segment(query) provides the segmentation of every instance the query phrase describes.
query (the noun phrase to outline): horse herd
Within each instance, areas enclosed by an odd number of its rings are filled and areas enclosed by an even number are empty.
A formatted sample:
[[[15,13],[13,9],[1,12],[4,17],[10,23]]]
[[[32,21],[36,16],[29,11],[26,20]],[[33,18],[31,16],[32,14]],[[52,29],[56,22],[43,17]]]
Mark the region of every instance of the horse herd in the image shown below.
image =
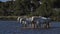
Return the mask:
[[[31,17],[19,17],[18,16],[17,21],[21,23],[23,27],[28,28],[49,28],[50,26],[51,19],[49,18],[44,17],[40,16],[33,16]]]

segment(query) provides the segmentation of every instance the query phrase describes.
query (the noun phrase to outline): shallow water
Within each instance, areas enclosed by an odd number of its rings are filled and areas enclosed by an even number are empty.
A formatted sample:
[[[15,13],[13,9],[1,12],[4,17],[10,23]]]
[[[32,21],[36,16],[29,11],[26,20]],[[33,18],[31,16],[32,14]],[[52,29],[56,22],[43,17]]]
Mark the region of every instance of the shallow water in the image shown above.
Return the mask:
[[[0,21],[0,34],[60,34],[60,22],[52,22],[51,24],[51,28],[47,29],[21,29],[21,26],[23,26],[19,23],[15,21]]]

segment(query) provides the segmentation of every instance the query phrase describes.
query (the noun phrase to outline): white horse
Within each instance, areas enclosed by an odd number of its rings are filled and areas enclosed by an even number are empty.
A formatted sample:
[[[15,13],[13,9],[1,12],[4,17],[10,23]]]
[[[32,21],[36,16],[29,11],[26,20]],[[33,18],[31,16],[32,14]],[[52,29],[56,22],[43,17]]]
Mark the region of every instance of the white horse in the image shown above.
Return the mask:
[[[50,21],[50,18],[40,17],[42,16],[37,17],[33,16],[34,17],[28,17],[30,18],[24,17],[19,17],[18,16],[17,21],[21,23],[25,23],[26,25],[26,23],[34,21],[35,22],[38,24],[41,22],[45,22]]]
[[[17,17],[17,22],[19,22],[20,18],[21,17]]]
[[[24,17],[18,17],[17,20],[19,22],[22,24],[24,24],[31,23],[34,19],[34,17],[28,17],[30,18]]]
[[[18,17],[17,20],[18,22],[22,23],[22,20],[25,18],[21,17]]]

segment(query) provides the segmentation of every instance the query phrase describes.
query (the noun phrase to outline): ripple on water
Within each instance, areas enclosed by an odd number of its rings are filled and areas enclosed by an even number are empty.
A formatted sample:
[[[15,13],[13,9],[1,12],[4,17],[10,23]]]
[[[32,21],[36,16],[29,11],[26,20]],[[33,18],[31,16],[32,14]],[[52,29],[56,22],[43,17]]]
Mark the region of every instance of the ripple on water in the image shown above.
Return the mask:
[[[59,27],[57,28],[54,27],[49,29],[21,29],[21,24],[16,22],[17,21],[0,21],[0,34],[60,34],[60,28]],[[54,26],[53,24],[52,26]]]

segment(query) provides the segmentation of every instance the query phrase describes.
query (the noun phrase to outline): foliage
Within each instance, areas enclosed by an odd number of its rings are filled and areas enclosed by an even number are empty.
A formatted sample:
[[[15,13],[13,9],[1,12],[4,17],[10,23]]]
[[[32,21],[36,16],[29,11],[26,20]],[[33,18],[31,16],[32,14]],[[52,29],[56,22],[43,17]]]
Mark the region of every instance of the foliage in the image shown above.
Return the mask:
[[[53,10],[53,8],[55,4],[53,3],[60,3],[60,1],[58,0],[17,0],[15,1],[11,0],[13,1],[1,2],[0,0],[0,16],[24,16],[22,15],[34,16],[32,15],[39,16],[37,15],[48,17],[53,16],[57,16],[58,15],[59,17],[60,13],[59,11],[57,11]],[[41,4],[40,4],[41,1],[43,3]],[[31,10],[32,7],[32,12]],[[39,2],[39,1],[40,1],[40,2]]]

